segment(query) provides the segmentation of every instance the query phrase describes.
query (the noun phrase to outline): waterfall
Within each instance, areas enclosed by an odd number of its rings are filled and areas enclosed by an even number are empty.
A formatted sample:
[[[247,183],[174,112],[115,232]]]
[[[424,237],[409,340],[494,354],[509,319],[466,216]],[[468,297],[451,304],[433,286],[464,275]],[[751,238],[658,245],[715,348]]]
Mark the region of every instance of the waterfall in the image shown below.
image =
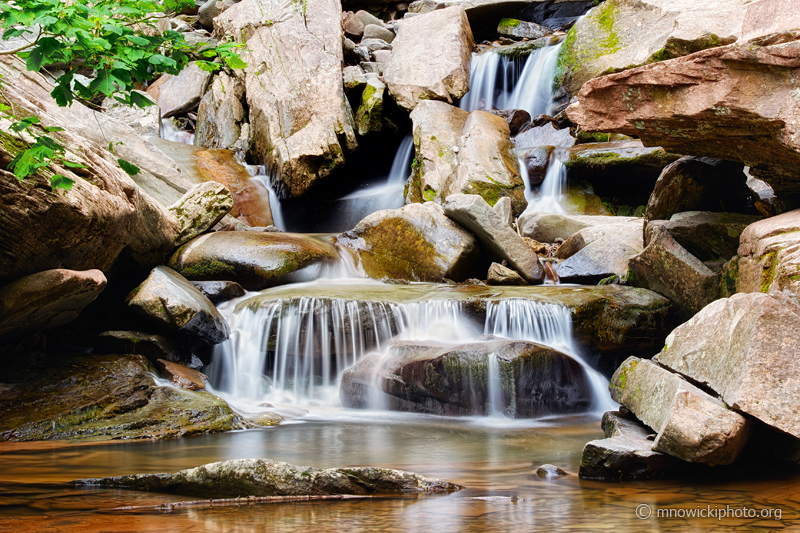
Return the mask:
[[[272,186],[264,165],[253,165],[242,163],[250,175],[267,189],[268,193],[270,208],[273,220],[273,225],[282,231],[286,231],[286,225],[283,218],[282,207],[278,198],[277,194]],[[237,157],[240,155],[237,152]]]
[[[193,133],[179,129],[176,121],[172,118],[161,119],[161,125],[159,134],[161,138],[169,141],[193,145],[195,136]]]
[[[544,179],[540,187],[538,195],[534,193],[530,184],[526,164],[522,155],[518,156],[521,172],[525,186],[525,195],[528,205],[524,213],[539,212],[545,212],[561,214],[567,213],[562,204],[562,199],[567,181],[567,168],[554,151],[550,159]]]
[[[496,53],[490,50],[480,54],[473,55],[470,76],[470,91],[460,100],[460,108],[469,111],[480,109],[486,110],[499,109],[525,109],[533,117],[540,114],[550,114],[553,97],[553,83],[558,53],[561,45],[547,46],[532,51],[525,61],[524,67],[520,68],[520,60]]]
[[[392,209],[402,207],[404,202],[403,191],[406,181],[410,175],[414,149],[413,137],[411,132],[404,137],[395,155],[389,174],[384,180],[354,192],[342,198],[342,200],[347,200],[370,197],[368,213],[384,209]]]

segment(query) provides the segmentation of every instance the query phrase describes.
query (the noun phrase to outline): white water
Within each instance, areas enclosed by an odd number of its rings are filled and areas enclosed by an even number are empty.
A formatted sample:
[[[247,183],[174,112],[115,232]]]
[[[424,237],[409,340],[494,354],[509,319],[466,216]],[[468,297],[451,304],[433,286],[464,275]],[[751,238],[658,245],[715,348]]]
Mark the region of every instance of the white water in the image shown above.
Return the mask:
[[[282,231],[286,231],[286,226],[283,215],[281,204],[276,193],[271,184],[269,176],[264,165],[251,165],[241,162],[251,176],[266,188],[268,192],[271,213],[273,220],[273,225]],[[239,153],[237,153],[237,158],[239,157]]]
[[[169,141],[187,144],[194,144],[195,135],[187,131],[180,130],[177,125],[176,121],[172,118],[161,119],[160,134],[161,138]]]
[[[555,151],[551,156],[545,177],[536,194],[530,185],[529,178],[523,155],[518,156],[520,170],[525,186],[525,195],[528,205],[523,214],[534,212],[545,212],[561,214],[567,214],[563,206],[564,192],[567,182],[567,169]]]
[[[410,132],[402,141],[396,153],[388,176],[380,182],[361,189],[343,197],[342,200],[346,200],[362,198],[369,198],[369,213],[384,209],[393,209],[401,207],[404,203],[403,194],[404,186],[411,172],[410,168],[412,163],[414,148],[413,137]]]
[[[473,55],[470,76],[470,91],[460,100],[460,108],[469,111],[478,109],[489,110],[496,108],[501,109],[525,109],[533,117],[540,114],[550,114],[552,110],[553,84],[557,57],[561,44],[553,46],[547,46],[533,51],[527,58],[522,69],[519,61],[499,54],[490,50],[480,54]]]

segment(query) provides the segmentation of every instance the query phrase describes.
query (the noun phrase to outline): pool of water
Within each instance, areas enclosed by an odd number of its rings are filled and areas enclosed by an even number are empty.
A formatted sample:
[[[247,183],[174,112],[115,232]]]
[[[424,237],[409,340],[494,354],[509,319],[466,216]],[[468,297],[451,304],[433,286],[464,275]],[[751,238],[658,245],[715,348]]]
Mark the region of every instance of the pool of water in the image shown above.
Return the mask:
[[[596,418],[577,417],[524,421],[493,419],[456,419],[417,415],[332,410],[319,412],[279,427],[162,441],[81,444],[59,443],[0,443],[0,530],[17,531],[335,531],[529,531],[533,530],[616,531],[681,531],[795,529],[799,527],[800,476],[791,472],[726,473],[712,478],[620,483],[587,482],[576,477],[584,442],[603,436]],[[459,483],[467,488],[451,495],[382,497],[338,500],[193,506],[167,509],[162,504],[189,499],[171,495],[104,489],[76,489],[64,483],[77,478],[175,471],[214,461],[260,457],[319,467],[379,466],[409,470]],[[781,519],[767,518],[656,518],[658,509],[726,509],[780,509]],[[573,475],[555,479],[540,479],[531,472],[542,463],[556,464]],[[648,505],[654,515],[647,519],[637,518],[636,509],[643,513]]]

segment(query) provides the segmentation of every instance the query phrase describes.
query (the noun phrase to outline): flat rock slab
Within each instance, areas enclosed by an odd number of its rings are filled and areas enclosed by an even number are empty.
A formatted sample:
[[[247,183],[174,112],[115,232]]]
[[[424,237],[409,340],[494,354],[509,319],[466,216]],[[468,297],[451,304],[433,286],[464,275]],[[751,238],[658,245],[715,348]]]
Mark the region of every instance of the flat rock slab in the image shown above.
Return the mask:
[[[117,487],[194,496],[204,498],[230,498],[243,497],[332,495],[336,494],[363,495],[393,493],[410,493],[453,492],[463,488],[453,483],[399,470],[368,468],[330,469],[324,470],[311,467],[295,466],[287,463],[265,459],[239,459],[208,464],[172,474],[142,474],[114,477],[76,480],[72,482],[77,486]]]
[[[652,444],[652,450],[672,455],[686,461],[715,465],[731,464],[736,460],[746,444],[750,429],[750,422],[739,414],[726,407],[723,403],[692,385],[679,376],[648,360],[631,357],[625,361],[615,373],[609,386],[612,398],[626,407],[639,419],[659,433]]]
[[[792,298],[780,293],[766,294],[739,294],[713,302],[686,323],[674,330],[667,339],[665,349],[657,356],[660,363],[707,386],[719,394],[724,401],[733,408],[757,418],[766,424],[800,439],[800,414],[797,400],[800,396],[800,308]]]

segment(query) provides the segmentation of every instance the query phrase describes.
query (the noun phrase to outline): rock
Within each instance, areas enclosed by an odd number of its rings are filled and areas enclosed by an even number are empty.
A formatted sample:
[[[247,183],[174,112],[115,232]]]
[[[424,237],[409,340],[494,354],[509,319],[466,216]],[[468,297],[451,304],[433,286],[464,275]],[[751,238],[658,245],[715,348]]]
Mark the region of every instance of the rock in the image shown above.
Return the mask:
[[[401,108],[412,111],[421,100],[443,100],[450,103],[466,94],[469,88],[469,69],[473,44],[472,32],[465,12],[460,6],[454,6],[400,22],[397,36],[392,44],[393,50],[392,58],[386,66],[384,78],[390,93]],[[430,50],[435,50],[437,54],[431,54]]]
[[[353,230],[343,233],[336,238],[336,244],[346,249],[357,258],[356,262],[367,276],[377,279],[404,279],[412,281],[441,281],[445,278],[459,281],[471,277],[479,259],[477,243],[472,235],[446,217],[439,206],[431,203],[421,204],[409,204],[400,209],[379,211],[364,218]]]
[[[355,17],[360,21],[365,28],[369,25],[375,25],[379,27],[384,27],[384,24],[382,20],[368,12],[364,10],[360,10],[355,13]]]
[[[756,222],[745,228],[740,237],[740,245],[738,251],[739,258],[737,266],[736,292],[765,292],[788,290],[795,294],[800,294],[800,280],[797,276],[800,264],[800,209]]]
[[[542,126],[530,128],[516,135],[513,140],[515,147],[520,148],[527,148],[545,146],[551,146],[565,148],[573,147],[577,141],[570,133],[569,129],[557,129],[549,122]]]
[[[630,259],[629,268],[633,276],[628,282],[640,287],[647,288],[665,296],[675,303],[681,316],[686,320],[718,297],[720,275],[710,269],[673,239],[667,231],[663,229],[652,235],[649,245],[638,255]]]
[[[375,60],[376,63],[384,65],[390,61],[392,53],[391,50],[377,50],[371,53],[371,57]]]
[[[190,46],[195,48],[214,47],[218,45],[219,41],[210,36],[204,29],[199,31],[191,31],[183,34],[185,42]]]
[[[251,227],[263,227],[272,225],[273,221],[269,197],[269,192],[263,184],[253,179],[249,173],[242,164],[238,162],[233,151],[220,149],[198,150],[192,155],[199,176],[206,181],[211,181],[221,184],[229,190],[233,200],[233,207],[230,211],[231,215]]]
[[[578,101],[566,111],[569,119],[586,131],[614,132],[638,136],[646,146],[661,146],[671,152],[738,161],[750,166],[752,175],[770,183],[778,195],[800,191],[800,142],[796,133],[784,124],[792,124],[800,110],[800,102],[793,97],[800,63],[796,60],[800,46],[800,31],[793,31],[703,51],[671,61],[658,63],[595,79],[585,85],[578,96]],[[721,20],[714,5],[715,20]]]
[[[180,348],[163,336],[147,333],[132,331],[108,331],[100,334],[96,339],[93,350],[93,354],[135,354],[145,356],[154,366],[158,359],[181,363],[187,363],[191,362],[191,356],[182,344]]]
[[[796,399],[800,393],[800,350],[800,307],[790,298],[780,293],[765,294],[753,293],[736,295],[711,303],[686,323],[674,330],[667,339],[665,348],[657,357],[660,363],[710,388],[735,410],[746,413],[779,430],[800,439],[800,416],[797,409]]]
[[[374,74],[379,77],[384,75],[384,67],[383,63],[376,62],[370,61],[363,61],[359,63],[364,72]],[[369,58],[369,55],[367,51],[367,58]]]
[[[541,185],[544,180],[554,148],[549,146],[541,146],[528,149],[522,155],[522,161],[524,161],[525,169],[528,174],[529,185],[533,187]]]
[[[673,214],[687,211],[746,212],[752,198],[746,184],[747,178],[739,164],[708,158],[684,157],[664,168],[649,199],[645,213],[645,218],[648,222],[652,220],[669,220]]]
[[[497,29],[498,35],[519,39],[527,38],[528,39],[539,39],[553,32],[549,29],[532,22],[523,21],[511,18],[504,18],[500,20]]]
[[[490,266],[487,276],[487,285],[526,285],[528,284],[517,272],[498,263],[493,262]]]
[[[525,280],[531,283],[541,283],[544,278],[544,271],[535,253],[519,235],[509,227],[479,195],[451,194],[444,203],[444,210],[446,215],[463,226],[474,234],[480,242],[483,249],[494,258],[498,260],[507,260],[510,267],[517,271]]]
[[[377,38],[372,38],[368,39],[363,39],[359,44],[359,46],[366,48],[370,54],[376,51],[387,50],[392,50],[392,46],[387,42]]]
[[[462,489],[459,485],[399,470],[372,468],[355,468],[322,470],[310,467],[301,467],[267,459],[237,459],[203,465],[171,474],[141,474],[106,478],[77,480],[72,483],[79,486],[124,487],[130,489],[172,493],[207,498],[229,498],[279,496],[308,496],[336,494],[368,495],[390,493],[413,493],[450,492]]]
[[[164,378],[181,388],[194,391],[204,389],[208,378],[205,374],[187,367],[181,364],[161,359],[157,359],[155,365],[159,370]]]
[[[202,25],[208,27],[213,27],[213,19],[235,3],[240,0],[225,0],[221,1],[213,0],[208,0],[202,4],[198,10],[198,22]]]
[[[376,77],[371,77],[368,80],[361,97],[361,103],[358,109],[355,120],[357,133],[362,136],[372,132],[379,132],[382,130],[383,110],[383,99],[386,86]]]
[[[190,62],[179,74],[168,79],[160,88],[158,102],[162,118],[185,114],[198,106],[211,80],[212,73],[200,69],[194,62]]]
[[[562,469],[553,465],[549,464],[545,464],[535,469],[535,476],[542,478],[547,478],[560,477],[568,475],[568,473]]]
[[[579,478],[600,481],[617,481],[645,479],[679,473],[684,463],[675,457],[652,450],[652,441],[647,438],[654,432],[634,418],[615,412],[606,412],[602,424],[608,438],[589,442],[585,445],[580,463]]]
[[[360,98],[367,83],[367,79],[364,73],[360,66],[348,66],[343,68],[343,83],[345,90],[348,95],[356,95]]]
[[[356,41],[360,40],[364,32],[365,27],[363,23],[357,18],[353,12],[349,11],[342,14],[342,24],[345,36]]]
[[[166,330],[177,333],[192,341],[196,341],[205,344],[219,344],[230,336],[230,327],[211,302],[190,283],[171,268],[159,265],[151,273],[145,281],[130,294],[128,304],[133,310]]]
[[[104,109],[103,116],[125,125],[129,127],[140,135],[159,135],[160,125],[160,119],[159,110],[154,99],[151,98],[146,92],[138,91],[132,91],[151,101],[153,105],[143,108],[134,107],[122,102],[119,102],[113,98],[107,98],[103,100],[102,107]]]
[[[649,244],[652,236],[660,230],[656,228],[664,228],[684,248],[702,261],[710,261],[722,258],[727,260],[736,255],[739,244],[739,237],[746,227],[763,219],[759,216],[730,213],[720,213],[691,211],[684,213],[676,213],[669,221],[663,220],[656,220],[648,223],[645,230],[645,245]]]
[[[180,224],[180,231],[175,241],[176,246],[180,246],[214,226],[233,208],[233,201],[230,191],[223,185],[213,182],[207,182],[198,185],[189,190],[176,204],[170,207],[170,211],[174,213]]]
[[[214,304],[220,303],[245,295],[245,291],[240,284],[230,281],[193,281],[192,284]]]
[[[653,443],[652,449],[687,461],[712,465],[724,465],[734,463],[746,444],[750,429],[750,422],[739,414],[727,408],[724,404],[678,376],[650,361],[631,357],[625,361],[612,377],[609,389],[613,400],[622,404],[644,423],[656,430],[658,434]]]
[[[379,39],[387,43],[391,44],[395,38],[395,34],[390,30],[386,29],[381,26],[374,24],[364,25],[363,36],[363,40],[372,39]]]
[[[614,236],[603,236],[587,244],[556,267],[556,273],[561,281],[573,283],[594,283],[613,275],[621,278],[627,276],[629,259],[643,251],[641,245],[631,246],[628,242]],[[583,237],[579,237],[582,242]]]
[[[93,113],[76,101],[71,108],[60,108],[48,93],[53,89],[40,74],[25,71],[24,62],[14,56],[2,55],[0,59],[0,73],[5,80],[15,80],[3,86],[4,101],[13,106],[18,116],[38,116],[42,127],[60,127],[65,129],[48,133],[66,149],[65,159],[87,167],[75,170],[54,164],[21,181],[9,172],[0,169],[0,195],[3,205],[0,215],[0,284],[6,284],[24,276],[51,269],[66,269],[80,271],[97,269],[105,272],[122,252],[147,267],[157,264],[173,248],[178,224],[174,217],[165,207],[143,192],[119,166],[117,158],[129,159],[124,148],[113,154],[108,149],[108,142],[95,142],[84,133],[99,137],[98,119],[104,128],[112,121],[93,117]],[[0,121],[0,161],[10,161],[24,146],[7,131],[10,121]],[[116,140],[142,142],[133,130],[117,123],[117,129],[109,128],[105,133]],[[69,191],[52,191],[49,178],[57,173],[76,182]],[[128,133],[115,136],[121,129]]]
[[[220,280],[235,281],[248,290],[258,290],[277,285],[311,280],[319,277],[326,267],[336,259],[336,253],[333,247],[309,236],[288,233],[227,231],[203,235],[191,241],[177,250],[170,260],[169,265],[183,276],[193,281],[215,281]]]
[[[488,112],[504,119],[508,123],[511,135],[514,136],[525,126],[530,122],[531,118],[529,113],[523,109],[508,109],[504,110],[488,110]]]
[[[341,6],[339,0],[308,0],[301,11],[292,2],[273,2],[265,0],[242,0],[214,19],[215,31],[218,35],[230,34],[237,43],[272,43],[276,46],[249,45],[240,55],[249,66],[239,76],[244,76],[251,129],[251,151],[256,160],[275,170],[286,189],[278,192],[283,195],[300,196],[318,179],[325,177],[344,162],[344,152],[357,149],[352,115],[342,87],[342,47]]]
[[[493,338],[487,341],[459,345],[433,342],[395,341],[390,345],[387,355],[373,353],[343,372],[339,397],[345,407],[370,408],[369,400],[381,392],[386,394],[385,403],[389,409],[448,415],[488,414],[493,410],[513,417],[529,417],[547,414],[577,412],[587,409],[592,403],[591,387],[583,367],[569,356],[546,346],[530,342]],[[492,382],[489,377],[492,360],[497,363],[497,383]],[[500,388],[493,401],[491,389]]]
[[[151,375],[152,368],[141,355],[99,355],[53,353],[19,356],[4,362],[4,382],[14,384],[0,393],[0,440],[15,441],[54,440],[73,440],[96,441],[114,439],[145,439],[168,438],[242,429],[249,426],[223,400],[205,392],[195,392],[156,386]]]
[[[511,226],[513,220],[512,203],[510,197],[501,197],[495,204],[492,208],[498,215],[502,221]]]
[[[412,174],[406,186],[406,202],[434,201],[442,204],[452,193],[479,194],[492,206],[503,196],[511,199],[513,213],[521,213],[527,205],[524,195],[524,183],[520,175],[518,163],[509,140],[509,130],[504,120],[483,111],[468,112],[438,101],[422,101],[411,114],[417,164],[412,167]]]
[[[632,223],[641,224],[641,220],[634,217],[610,216],[564,215],[552,213],[535,212],[522,215],[519,219],[518,223],[521,235],[545,243],[552,243],[559,239],[567,239],[579,230],[592,226],[603,225],[628,225]]]
[[[232,149],[242,135],[242,125],[246,119],[246,114],[242,101],[244,97],[244,83],[239,79],[224,72],[220,72],[215,78],[200,102],[197,114],[197,123],[194,144],[201,147]]]
[[[68,323],[75,319],[86,306],[96,299],[106,286],[106,278],[98,269],[80,272],[63,269],[55,269],[28,275],[0,288],[0,339],[11,340],[33,331],[45,331]]]
[[[575,232],[561,244],[555,254],[557,259],[568,259],[589,245],[600,240],[614,239],[622,243],[627,248],[633,249],[636,253],[640,253],[644,248],[641,237],[643,222],[641,218],[634,218],[623,224],[599,224],[585,227]]]

